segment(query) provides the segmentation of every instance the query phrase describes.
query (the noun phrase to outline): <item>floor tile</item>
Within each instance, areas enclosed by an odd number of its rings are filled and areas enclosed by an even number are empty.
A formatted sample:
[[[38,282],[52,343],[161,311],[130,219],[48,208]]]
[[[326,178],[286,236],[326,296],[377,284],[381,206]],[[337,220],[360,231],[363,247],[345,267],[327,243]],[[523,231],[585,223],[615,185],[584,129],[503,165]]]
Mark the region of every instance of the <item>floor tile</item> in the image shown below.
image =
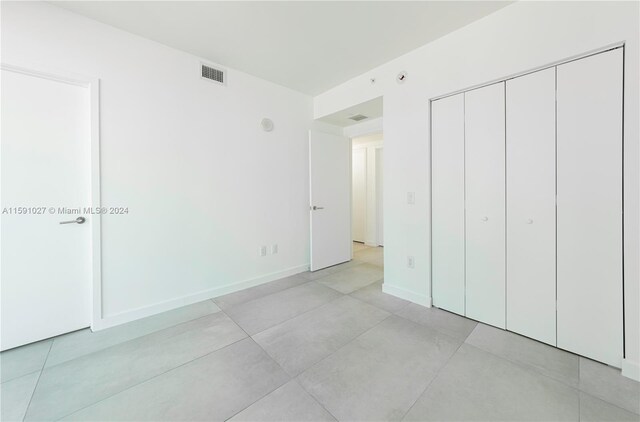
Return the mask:
[[[622,376],[619,370],[586,358],[580,357],[580,389],[585,392],[615,405],[633,413],[640,414],[640,383],[629,378]]]
[[[262,332],[254,336],[254,340],[264,348],[283,368],[290,376],[295,376],[309,367],[327,356],[390,315],[388,312],[347,296],[343,296],[327,304]]]
[[[90,421],[96,420],[109,421],[132,420],[139,421],[195,420],[210,421],[224,421],[287,382],[289,378],[275,362],[251,339],[245,339],[131,388],[69,416],[67,420]]]
[[[295,380],[293,380],[279,388],[241,412],[229,420],[236,422],[244,421],[249,422],[259,421],[268,422],[291,422],[336,421],[333,417],[305,391],[299,385]]]
[[[369,246],[368,246],[363,243],[357,242],[353,242],[353,250],[354,254],[355,252],[369,248]]]
[[[0,353],[0,382],[5,382],[42,369],[52,344],[52,340],[49,339],[5,351]]]
[[[305,284],[234,306],[224,311],[249,334],[253,335],[264,330],[324,304],[339,297],[339,293],[334,290],[315,283],[305,283]]]
[[[404,418],[408,421],[547,421],[577,421],[579,416],[579,394],[577,390],[536,372],[464,343]]]
[[[402,317],[423,325],[433,328],[462,341],[464,341],[478,324],[474,321],[449,312],[433,307],[429,308],[412,303],[400,310],[397,314]]]
[[[408,305],[410,302],[382,292],[382,287],[383,281],[381,280],[368,285],[351,293],[351,296],[392,313],[396,312]]]
[[[361,265],[331,274],[316,281],[317,282],[334,289],[344,294],[348,294],[363,287],[373,283],[382,279],[384,275],[382,269],[369,263],[365,263]]]
[[[309,271],[300,274],[300,276],[310,281],[318,280],[332,274],[351,268],[358,266],[363,264],[363,261],[358,261],[352,260],[347,262],[336,265],[319,270],[313,272]]]
[[[580,392],[580,421],[589,422],[640,422],[640,415],[632,413],[592,396],[583,392]]]
[[[515,362],[526,365],[543,374],[577,388],[579,380],[579,357],[573,354],[517,334],[479,323],[465,342],[488,352],[495,354]]]
[[[96,352],[43,370],[40,380],[27,413],[26,420],[57,419],[108,397],[130,387],[246,337],[245,333],[223,313],[219,312]]]
[[[5,422],[22,421],[25,415],[29,402],[31,398],[40,374],[39,372],[35,372],[0,384],[0,420]]]
[[[424,390],[437,372],[456,350],[460,343],[450,337],[431,329],[393,315],[300,375],[298,379],[302,386],[328,410],[337,420],[399,420]]]
[[[382,268],[384,267],[384,256],[381,255],[381,256],[365,261],[373,265],[375,265]]]
[[[55,338],[45,367],[51,367],[78,357],[86,355],[154,332],[189,321],[220,311],[219,307],[209,300],[197,303],[111,328],[95,332],[87,329],[60,336]]]
[[[308,281],[300,275],[292,275],[294,276],[287,277],[267,283],[256,286],[236,292],[215,298],[212,300],[222,309],[227,309],[233,306],[275,293],[304,283]]]
[[[365,249],[354,251],[354,259],[367,262],[381,258],[383,255],[383,247],[370,247]]]

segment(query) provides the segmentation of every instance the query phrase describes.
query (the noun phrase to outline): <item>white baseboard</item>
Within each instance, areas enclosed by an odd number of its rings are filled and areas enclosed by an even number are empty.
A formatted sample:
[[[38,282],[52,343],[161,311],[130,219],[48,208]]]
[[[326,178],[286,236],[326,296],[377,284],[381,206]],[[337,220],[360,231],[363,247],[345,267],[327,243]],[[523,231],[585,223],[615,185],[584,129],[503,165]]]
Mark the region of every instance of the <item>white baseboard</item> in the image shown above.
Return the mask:
[[[263,276],[202,291],[192,294],[147,306],[113,315],[107,316],[93,322],[91,326],[92,331],[98,331],[157,314],[227,294],[300,273],[309,270],[309,264],[305,264],[268,274]]]
[[[427,297],[396,286],[393,286],[383,282],[382,289],[383,292],[402,299],[427,307],[431,307],[430,298]]]
[[[621,371],[622,375],[629,378],[640,382],[640,363],[632,361],[628,359],[622,359]]]

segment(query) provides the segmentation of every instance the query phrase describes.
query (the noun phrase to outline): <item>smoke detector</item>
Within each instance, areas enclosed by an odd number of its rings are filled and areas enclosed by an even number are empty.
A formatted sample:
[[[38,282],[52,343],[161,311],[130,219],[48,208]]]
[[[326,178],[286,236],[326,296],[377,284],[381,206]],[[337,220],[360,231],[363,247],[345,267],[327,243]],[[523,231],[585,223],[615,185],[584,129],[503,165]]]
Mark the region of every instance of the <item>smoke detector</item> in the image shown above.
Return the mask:
[[[265,132],[269,132],[273,130],[274,126],[273,122],[271,119],[267,118],[263,118],[260,123],[260,124],[262,128]]]

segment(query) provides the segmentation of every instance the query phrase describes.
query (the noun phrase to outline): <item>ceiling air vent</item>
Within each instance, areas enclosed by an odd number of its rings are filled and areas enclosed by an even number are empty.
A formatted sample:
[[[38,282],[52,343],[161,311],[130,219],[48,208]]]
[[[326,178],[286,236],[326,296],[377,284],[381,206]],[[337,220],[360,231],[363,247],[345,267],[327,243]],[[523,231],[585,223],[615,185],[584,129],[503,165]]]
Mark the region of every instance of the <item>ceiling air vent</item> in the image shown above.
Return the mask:
[[[226,73],[224,70],[218,69],[201,63],[201,77],[208,80],[221,84],[226,84]]]
[[[352,120],[357,122],[368,118],[368,117],[361,114],[358,114],[348,117],[348,119]]]

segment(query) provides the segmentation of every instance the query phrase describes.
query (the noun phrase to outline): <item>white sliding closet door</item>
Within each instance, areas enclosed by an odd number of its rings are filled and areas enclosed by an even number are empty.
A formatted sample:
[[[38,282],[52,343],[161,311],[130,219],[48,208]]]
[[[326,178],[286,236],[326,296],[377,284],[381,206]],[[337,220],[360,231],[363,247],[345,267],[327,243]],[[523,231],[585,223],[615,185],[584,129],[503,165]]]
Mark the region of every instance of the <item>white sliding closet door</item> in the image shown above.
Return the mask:
[[[435,306],[464,315],[465,279],[464,270],[465,266],[464,249],[465,239],[464,216],[464,93],[432,102],[432,143],[431,147],[432,159],[432,295]]]
[[[622,48],[571,62],[557,67],[557,190],[558,194],[557,219],[557,244],[558,346],[596,360],[615,366],[620,368],[623,351],[622,236]]]
[[[466,200],[466,316],[505,329],[505,99],[504,82],[465,92],[465,178]]]
[[[506,323],[507,329],[552,345],[556,345],[556,275],[555,170],[555,67],[506,81],[506,99],[507,237],[507,273],[507,318]]]

